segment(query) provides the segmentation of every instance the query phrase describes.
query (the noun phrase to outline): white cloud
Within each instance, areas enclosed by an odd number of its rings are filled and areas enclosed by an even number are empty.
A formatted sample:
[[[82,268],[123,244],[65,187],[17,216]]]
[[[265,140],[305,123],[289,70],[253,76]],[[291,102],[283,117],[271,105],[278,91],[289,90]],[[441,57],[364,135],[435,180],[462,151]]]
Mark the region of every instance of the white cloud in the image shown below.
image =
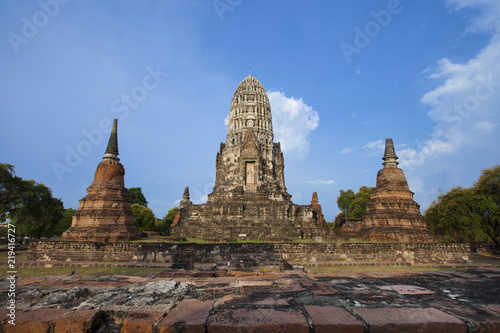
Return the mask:
[[[475,123],[474,127],[479,133],[483,135],[488,134],[490,133],[492,129],[498,125],[497,123],[490,123],[492,122],[485,120],[487,121],[482,121]]]
[[[368,150],[368,156],[372,156],[379,155],[384,152],[385,148],[385,142],[382,140],[376,140],[378,141],[374,141],[370,142],[362,147],[362,149],[364,149]]]
[[[471,18],[469,27],[468,31],[472,32],[491,31],[498,32],[500,25],[500,2],[496,0],[447,0],[447,5],[454,6],[455,10],[460,10],[469,7],[475,7],[481,11],[481,15],[477,16]]]
[[[492,34],[489,44],[478,52],[476,56],[463,63],[455,63],[447,58],[443,58],[437,62],[436,68],[425,69],[428,78],[440,82],[438,87],[425,93],[421,98],[421,103],[431,107],[428,116],[436,122],[433,131],[428,139],[416,149],[408,148],[400,152],[401,157],[400,161],[402,166],[418,166],[429,160],[458,152],[466,145],[470,146],[480,143],[482,135],[491,134],[493,129],[500,120],[498,110],[500,100],[500,0],[448,0],[447,4],[456,10],[470,9],[480,14],[471,17],[467,32],[472,33],[480,31]]]
[[[449,154],[454,152],[455,148],[453,144],[449,142],[445,142],[437,139],[433,139],[427,141],[421,146],[416,149],[412,148],[404,149],[396,152],[399,158],[400,163],[399,167],[407,171],[410,171],[417,167],[421,165],[426,161],[434,157],[437,157],[443,154]]]
[[[340,150],[340,154],[346,154],[351,152],[355,149],[347,147],[345,148],[341,151]]]
[[[309,151],[309,145],[308,138],[311,132],[318,127],[320,118],[318,114],[312,107],[305,104],[302,98],[297,99],[293,97],[286,97],[283,92],[273,91],[267,93],[270,100],[273,118],[275,141],[281,142],[282,150],[293,153],[300,157],[305,157]]]
[[[315,180],[311,180],[307,182],[311,184],[324,185],[331,185],[337,183],[333,180],[326,180],[319,179]]]

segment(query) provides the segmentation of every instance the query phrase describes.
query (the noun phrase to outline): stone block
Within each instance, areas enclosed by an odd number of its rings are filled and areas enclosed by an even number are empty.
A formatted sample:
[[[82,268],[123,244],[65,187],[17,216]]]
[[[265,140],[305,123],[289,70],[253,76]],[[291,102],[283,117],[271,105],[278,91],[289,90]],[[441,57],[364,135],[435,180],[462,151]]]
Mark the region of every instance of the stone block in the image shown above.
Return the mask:
[[[441,332],[466,333],[467,329],[467,325],[463,322],[450,315],[433,308],[428,308],[424,309],[418,308],[357,308],[353,311],[365,321],[369,328],[371,333],[410,332],[428,333]]]
[[[54,333],[71,333],[75,332],[88,333],[93,332],[97,328],[98,328],[103,321],[103,317],[104,313],[98,310],[80,310],[69,314],[57,320],[54,327]]]
[[[8,324],[4,326],[4,333],[24,333],[28,332],[33,333],[48,333],[53,322],[67,314],[72,311],[67,309],[42,309],[38,310],[35,310],[23,313],[16,317],[15,326]]]
[[[214,302],[212,301],[201,301],[193,299],[185,299],[169,312],[165,318],[157,325],[157,329],[158,333],[175,333],[179,332],[190,333],[204,332],[208,317],[213,306]]]
[[[224,310],[215,314],[212,318],[208,326],[208,333],[245,332],[279,332],[283,333],[287,332],[308,333],[309,329],[308,323],[301,311],[280,311],[272,309],[238,309],[234,310]]]
[[[394,285],[392,286],[382,286],[378,288],[380,289],[390,291],[394,291],[401,295],[430,295],[435,293],[431,290],[424,288],[416,286],[406,285]]]
[[[306,305],[305,308],[312,320],[315,328],[315,333],[364,333],[363,324],[345,310],[341,308],[332,306],[323,306],[325,307],[310,305]]]
[[[164,314],[163,312],[133,312],[128,314],[123,323],[120,333],[148,333],[152,332],[155,324]]]
[[[489,306],[484,306],[485,308],[496,312],[500,314],[500,305],[487,305]]]

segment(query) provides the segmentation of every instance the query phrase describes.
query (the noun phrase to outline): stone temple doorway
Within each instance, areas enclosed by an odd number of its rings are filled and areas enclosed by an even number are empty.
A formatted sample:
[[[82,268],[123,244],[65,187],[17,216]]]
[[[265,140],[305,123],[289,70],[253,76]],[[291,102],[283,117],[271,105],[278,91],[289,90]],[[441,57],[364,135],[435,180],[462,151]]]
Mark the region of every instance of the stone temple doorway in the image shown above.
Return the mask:
[[[245,164],[245,184],[247,188],[251,188],[256,186],[256,182],[255,161],[246,161]]]

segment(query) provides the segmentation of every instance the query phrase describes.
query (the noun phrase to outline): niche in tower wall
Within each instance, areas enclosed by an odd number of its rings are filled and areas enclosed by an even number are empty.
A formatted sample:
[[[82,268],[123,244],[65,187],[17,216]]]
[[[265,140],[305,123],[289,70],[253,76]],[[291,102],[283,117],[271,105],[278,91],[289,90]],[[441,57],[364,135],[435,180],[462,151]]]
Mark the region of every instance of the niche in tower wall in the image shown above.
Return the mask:
[[[256,185],[255,168],[255,161],[245,161],[245,182],[246,186],[254,186]]]

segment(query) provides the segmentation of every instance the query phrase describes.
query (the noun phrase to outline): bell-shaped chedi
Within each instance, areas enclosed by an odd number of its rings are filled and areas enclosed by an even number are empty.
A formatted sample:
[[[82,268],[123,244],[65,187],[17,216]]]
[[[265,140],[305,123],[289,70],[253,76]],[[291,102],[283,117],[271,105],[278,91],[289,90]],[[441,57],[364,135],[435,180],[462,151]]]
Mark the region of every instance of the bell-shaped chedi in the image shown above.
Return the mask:
[[[216,176],[215,185],[206,204],[198,205],[192,204],[186,191],[181,202],[179,214],[171,229],[171,235],[176,238],[193,237],[214,240],[253,239],[272,240],[282,240],[296,238],[309,238],[318,235],[324,236],[328,229],[322,220],[321,208],[313,205],[296,205],[291,200],[291,195],[287,193],[284,176],[284,161],[280,143],[273,142],[274,138],[270,103],[264,87],[255,77],[249,75],[239,84],[232,98],[229,114],[226,141],[221,144],[216,160]]]
[[[66,240],[109,242],[132,240],[141,238],[142,232],[135,226],[135,219],[131,209],[131,204],[127,196],[127,190],[124,185],[124,179],[125,171],[123,165],[119,162],[118,153],[117,130],[117,119],[115,119],[107,148],[105,152],[105,156],[98,166],[92,183],[87,189],[87,194],[84,198],[80,200],[79,206],[73,217],[72,224],[70,228],[61,236]]]
[[[386,142],[383,166],[385,167],[378,172],[377,177],[376,189],[371,194],[371,199],[366,206],[367,213],[363,217],[359,234],[363,239],[374,241],[403,242],[418,242],[426,243],[438,241],[431,231],[427,229],[426,223],[424,218],[420,213],[420,205],[413,200],[414,193],[410,191],[405,175],[402,169],[397,167],[398,163],[392,139],[388,138]]]

